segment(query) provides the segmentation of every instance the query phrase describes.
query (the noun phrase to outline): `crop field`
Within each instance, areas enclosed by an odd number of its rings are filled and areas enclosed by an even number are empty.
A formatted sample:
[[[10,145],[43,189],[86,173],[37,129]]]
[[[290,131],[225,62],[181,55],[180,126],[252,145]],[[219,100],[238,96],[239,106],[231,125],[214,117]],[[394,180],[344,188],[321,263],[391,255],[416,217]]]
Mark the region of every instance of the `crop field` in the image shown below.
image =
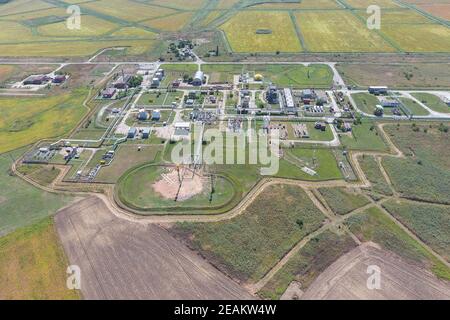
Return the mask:
[[[370,122],[363,122],[362,124],[356,125],[352,127],[352,131],[351,135],[341,134],[341,141],[344,147],[351,150],[359,150],[382,151],[387,151],[388,148],[380,134],[374,124]]]
[[[419,132],[415,133],[414,127],[400,126],[398,133],[393,130],[389,132],[394,142],[398,142],[402,149],[406,149],[405,152],[407,156],[405,159],[392,158],[388,157],[383,158],[382,163],[390,177],[394,187],[403,197],[413,199],[438,203],[450,204],[450,179],[449,166],[446,155],[448,153],[447,149],[444,145],[448,138],[448,133],[442,132],[437,129],[435,124],[434,127],[419,126],[419,129],[426,129],[425,132]],[[408,137],[409,142],[405,139],[406,132],[414,132]],[[417,135],[420,138],[412,142],[413,135]],[[441,140],[437,139],[441,136]]]
[[[450,52],[450,29],[442,25],[434,24],[409,24],[405,25],[394,24],[382,26],[381,31],[401,47],[405,52]]]
[[[407,159],[383,158],[383,165],[390,177],[395,189],[401,193],[406,198],[435,202],[440,203],[450,204],[450,172],[430,163],[415,159]]]
[[[296,3],[285,3],[279,2],[269,3],[265,3],[252,6],[251,8],[256,9],[295,9],[293,10],[302,9],[337,9],[342,8],[336,1],[332,0],[302,0]]]
[[[100,0],[96,1],[82,4],[82,8],[86,8],[91,9],[97,12],[128,21],[140,21],[152,18],[160,17],[166,15],[171,14],[177,12],[172,9],[144,4],[128,0]]]
[[[450,64],[425,63],[405,64],[390,65],[388,64],[361,64],[353,63],[351,64],[337,64],[337,68],[340,74],[346,83],[365,88],[369,86],[384,85],[394,88],[450,88]]]
[[[362,156],[359,160],[361,166],[367,178],[372,185],[372,191],[381,194],[389,196],[393,194],[392,190],[382,174],[381,170],[376,160],[373,156]]]
[[[418,8],[436,17],[446,20],[450,21],[450,3],[437,3],[437,2],[430,4],[429,4],[425,2],[420,4],[414,5]]]
[[[450,223],[449,216],[450,212],[448,207],[436,205],[415,203],[401,200],[391,200],[383,204],[384,208],[411,230],[423,241],[432,247],[437,252],[440,254],[448,261],[450,260]]]
[[[296,33],[295,28],[288,13],[264,11],[265,12],[252,11],[246,12],[244,11],[237,14],[220,27],[224,31],[233,51],[238,52],[263,52],[267,53],[284,52],[298,52],[302,51],[301,45]]]
[[[188,242],[190,246],[198,250],[219,269],[232,276],[243,281],[255,281],[259,279],[285,254],[299,241],[305,236],[319,228],[322,224],[324,217],[320,211],[314,205],[303,190],[294,186],[277,185],[268,187],[242,214],[228,221],[212,223],[179,223],[171,230]],[[274,209],[267,211],[269,207]]]
[[[152,19],[141,23],[141,24],[160,30],[166,31],[170,31],[174,32],[182,29],[192,19],[194,12],[184,12],[160,18]]]
[[[412,95],[431,109],[436,112],[445,113],[450,113],[450,107],[436,95],[427,93],[413,93]]]
[[[379,35],[368,30],[363,23],[350,12],[342,11],[325,11],[321,12],[302,12],[294,14],[301,31],[307,47],[309,51],[321,52],[391,52],[396,50]]]
[[[439,277],[450,281],[450,269],[439,260],[432,255],[420,244],[412,238],[379,209],[375,207],[366,210],[364,213],[349,218],[346,223],[352,232],[363,242],[372,241],[378,244],[384,249],[391,251],[413,263],[431,271]]]
[[[395,1],[391,0],[343,0],[344,4],[345,3],[352,8],[357,9],[365,9],[369,6],[372,5],[376,5],[380,7],[385,9],[388,8],[399,8],[400,6]]]
[[[369,200],[365,197],[360,194],[355,193],[342,188],[320,188],[319,191],[322,195],[330,207],[334,212],[338,214],[343,215],[347,214],[356,209],[364,206],[368,204]]]
[[[395,144],[403,153],[409,157],[413,157],[424,162],[430,163],[444,170],[450,170],[450,164],[448,160],[450,156],[450,150],[447,146],[447,142],[450,134],[440,130],[441,123],[432,123],[400,126],[392,125],[385,126],[384,129],[391,138]]]
[[[356,247],[356,245],[352,238],[346,234],[342,235],[338,235],[330,231],[326,231],[313,239],[290,259],[286,265],[274,275],[274,276],[258,294],[264,298],[269,299],[279,299],[293,281],[300,283],[302,291],[306,290],[317,277],[329,266],[341,256]]]
[[[60,22],[56,23],[48,24],[42,26],[37,29],[40,34],[45,36],[56,37],[67,37],[72,36],[76,37],[85,36],[99,36],[104,34],[118,27],[115,24],[102,19],[97,18],[93,16],[82,16],[81,19],[82,26],[78,31],[77,29],[71,30],[66,27],[67,22],[64,20]]]
[[[58,239],[54,227],[53,222],[51,218],[46,218],[31,226],[19,229],[11,234],[0,238],[0,255],[3,257],[0,260],[0,299],[10,300],[15,299],[34,300],[59,299],[66,300],[79,299],[80,297],[76,291],[67,289],[66,282],[67,275],[66,270],[68,263]]]

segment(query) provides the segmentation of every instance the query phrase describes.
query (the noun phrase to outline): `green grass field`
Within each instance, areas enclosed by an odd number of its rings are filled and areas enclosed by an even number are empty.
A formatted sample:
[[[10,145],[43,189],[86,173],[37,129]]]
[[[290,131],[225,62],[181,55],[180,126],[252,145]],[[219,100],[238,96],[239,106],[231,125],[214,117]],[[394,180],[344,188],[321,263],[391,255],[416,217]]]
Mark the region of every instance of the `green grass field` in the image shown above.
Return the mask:
[[[337,164],[336,158],[330,149],[320,149],[298,148],[284,150],[286,154],[284,159],[281,159],[278,173],[274,176],[278,177],[305,180],[333,180],[342,179],[342,174]],[[305,166],[317,172],[317,175],[312,176],[300,170]]]
[[[0,155],[0,188],[3,192],[0,196],[0,235],[3,235],[23,226],[27,226],[43,218],[53,214],[59,209],[69,203],[72,199],[71,197],[51,194],[47,193],[33,187],[21,179],[11,175],[9,170],[13,160],[20,156],[25,150],[18,150],[13,152],[7,153]]]
[[[27,145],[40,139],[60,136],[72,129],[88,110],[83,106],[83,102],[86,98],[88,93],[87,89],[75,89],[72,93],[68,93],[42,98],[0,98],[0,153],[6,152]]]
[[[386,209],[395,217],[411,230],[423,241],[444,257],[448,261],[450,258],[450,228],[449,211],[447,207],[429,204],[422,204],[415,202],[414,203],[400,200],[390,200],[382,205]]]
[[[81,299],[77,291],[68,290],[66,284],[67,275],[66,270],[69,264],[59,243],[53,222],[51,218],[46,218],[28,227],[22,228],[6,236],[0,237],[0,254],[2,258],[0,260],[0,299],[5,300],[66,300]]]
[[[413,115],[420,116],[425,116],[430,114],[429,112],[413,100],[408,98],[401,98],[399,99],[403,104]]]
[[[431,109],[436,112],[445,113],[450,113],[450,107],[436,95],[427,93],[413,93],[412,95]]]
[[[244,281],[255,281],[259,279],[286,253],[302,238],[320,227],[324,216],[314,205],[303,190],[294,186],[277,185],[269,187],[247,208],[245,212],[232,220],[214,223],[181,223],[176,225],[173,231],[189,243],[218,268],[235,277]]]
[[[258,294],[264,298],[269,299],[279,299],[286,290],[292,281],[296,281],[301,283],[302,290],[306,290],[317,277],[329,266],[341,256],[356,247],[355,243],[348,234],[338,235],[329,230],[314,238],[292,257],[283,268],[274,275]]]
[[[376,85],[381,86],[385,85],[391,88],[407,89],[408,88],[450,88],[450,65],[443,63],[422,63],[400,64],[375,64],[353,63],[349,64],[342,63],[335,65],[347,85],[354,85],[361,88],[365,88]]]
[[[350,150],[359,150],[382,151],[388,151],[388,148],[374,124],[369,122],[364,122],[361,124],[352,126],[352,135],[347,135],[341,134],[341,141],[344,147]]]
[[[404,159],[385,157],[382,161],[383,165],[390,177],[395,189],[401,193],[404,197],[409,198],[440,203],[450,203],[450,176],[449,172],[450,166],[448,160],[449,151],[446,145],[449,133],[439,131],[440,124],[432,123],[427,125],[395,126],[394,125],[386,127],[387,132],[395,144],[399,146],[406,156]]]
[[[368,204],[370,201],[366,198],[360,194],[348,191],[342,188],[320,188],[319,191],[321,193],[325,200],[333,211],[338,214],[343,215],[347,214],[355,210]]]
[[[389,196],[393,194],[393,192],[391,188],[385,179],[381,172],[380,168],[378,164],[373,156],[362,156],[359,161],[362,168],[367,178],[372,185],[371,189],[375,192],[380,194]]]

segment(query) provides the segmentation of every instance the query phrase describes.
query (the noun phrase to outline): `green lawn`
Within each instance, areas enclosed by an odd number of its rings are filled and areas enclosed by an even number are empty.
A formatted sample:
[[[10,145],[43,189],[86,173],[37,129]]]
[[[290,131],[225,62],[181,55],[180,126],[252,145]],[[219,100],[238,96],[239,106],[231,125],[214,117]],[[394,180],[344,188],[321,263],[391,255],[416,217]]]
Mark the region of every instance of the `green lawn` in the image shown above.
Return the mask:
[[[413,96],[435,112],[446,113],[450,113],[450,107],[436,95],[427,93],[412,93]]]
[[[342,179],[342,174],[337,164],[336,158],[330,149],[319,149],[297,148],[292,149],[285,149],[285,155],[284,159],[280,159],[280,166],[279,171],[275,176],[277,177],[306,180],[329,180]],[[300,170],[305,166],[317,172],[318,175],[312,176]]]
[[[388,148],[374,124],[370,122],[364,122],[361,124],[353,126],[351,135],[341,134],[341,141],[343,146],[350,150],[356,150],[379,151],[388,151]]]
[[[400,100],[404,105],[404,106],[410,110],[413,115],[420,116],[424,116],[429,115],[429,112],[413,100],[408,98],[400,98]]]
[[[353,98],[359,110],[367,114],[372,115],[374,114],[375,109],[376,105],[377,105],[381,104],[377,97],[371,94],[367,93],[356,93],[351,95]]]
[[[306,235],[320,228],[324,217],[311,201],[303,190],[295,186],[281,185],[269,186],[241,215],[230,220],[213,223],[178,223],[172,231],[187,241],[218,268],[235,277],[245,281],[257,281],[271,268],[297,243]]]

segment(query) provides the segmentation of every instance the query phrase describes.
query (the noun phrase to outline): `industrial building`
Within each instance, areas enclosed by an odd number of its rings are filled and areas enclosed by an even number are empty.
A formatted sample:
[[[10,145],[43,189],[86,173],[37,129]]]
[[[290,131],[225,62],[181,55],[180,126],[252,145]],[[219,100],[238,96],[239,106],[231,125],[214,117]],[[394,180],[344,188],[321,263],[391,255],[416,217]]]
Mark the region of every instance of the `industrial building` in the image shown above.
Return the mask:
[[[32,75],[25,79],[23,82],[24,85],[41,85],[49,81],[51,78],[45,75]]]
[[[161,117],[161,112],[158,110],[154,110],[153,112],[152,110],[151,120],[154,121],[160,121]]]
[[[400,107],[400,102],[396,100],[392,99],[381,99],[380,101],[382,106],[385,107],[389,107],[396,108]]]
[[[142,139],[148,139],[150,137],[151,129],[149,128],[143,128],[142,131]]]
[[[283,104],[284,112],[287,113],[296,113],[296,108],[292,92],[293,91],[289,88],[284,88],[283,91]]]
[[[203,85],[204,77],[204,73],[201,71],[197,71],[194,76],[193,78],[192,85],[197,86],[201,86]]]
[[[61,84],[65,82],[66,80],[66,76],[64,75],[57,75],[52,79],[52,83],[57,84]]]
[[[102,91],[102,97],[106,99],[110,99],[113,98],[116,93],[117,90],[114,88],[107,88]]]
[[[158,88],[160,86],[161,80],[158,78],[156,77],[152,79],[150,86],[152,88]]]
[[[388,87],[384,86],[372,86],[368,88],[369,93],[377,95],[383,95],[388,93]]]
[[[128,133],[127,138],[132,139],[134,139],[136,137],[137,133],[137,128],[133,127],[129,129]]]
[[[149,119],[149,113],[144,110],[140,110],[138,114],[138,117],[137,117],[139,121],[145,121]]]
[[[266,93],[266,98],[269,104],[278,104],[279,102],[279,95],[277,87],[273,85],[270,85]]]
[[[128,74],[126,75],[120,76],[118,80],[116,80],[113,84],[114,88],[119,89],[125,89],[127,88],[129,83],[132,78],[132,76]]]

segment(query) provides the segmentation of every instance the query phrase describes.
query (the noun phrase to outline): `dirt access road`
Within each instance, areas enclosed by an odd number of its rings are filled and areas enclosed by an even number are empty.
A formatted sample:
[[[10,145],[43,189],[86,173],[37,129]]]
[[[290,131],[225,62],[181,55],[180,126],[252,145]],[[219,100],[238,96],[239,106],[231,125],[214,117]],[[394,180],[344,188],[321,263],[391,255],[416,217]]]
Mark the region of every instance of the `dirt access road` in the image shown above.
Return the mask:
[[[60,211],[55,218],[56,228],[71,265],[78,265],[81,269],[81,291],[84,298],[89,299],[211,299],[250,299],[254,298],[236,283],[221,273],[199,256],[171,236],[166,230],[155,224],[138,224],[120,219],[113,215],[100,198],[90,197]]]

